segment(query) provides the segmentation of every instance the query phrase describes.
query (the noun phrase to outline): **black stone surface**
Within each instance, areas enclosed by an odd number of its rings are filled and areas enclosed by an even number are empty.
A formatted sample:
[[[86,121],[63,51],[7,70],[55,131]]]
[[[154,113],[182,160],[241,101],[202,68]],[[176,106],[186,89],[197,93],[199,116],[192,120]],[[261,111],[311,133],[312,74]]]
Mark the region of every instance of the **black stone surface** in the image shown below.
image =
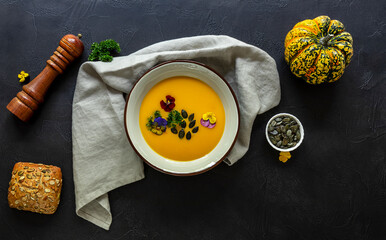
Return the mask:
[[[140,1],[98,1],[0,0],[0,239],[247,239],[386,239],[386,47],[386,2],[381,0],[303,1],[276,0],[268,1],[227,1],[223,0],[201,1]],[[148,45],[164,40],[204,34],[225,34],[259,47],[268,52],[276,61],[281,80],[282,98],[279,106],[258,117],[253,126],[249,152],[231,168],[223,164],[206,173],[192,177],[175,177],[163,174],[145,165],[146,179],[113,191],[109,194],[113,219],[110,231],[106,231],[76,216],[72,168],[71,108],[78,68],[87,58],[91,42],[112,38],[121,43],[122,55],[127,55]],[[288,31],[299,21],[320,15],[328,15],[343,22],[354,38],[354,55],[351,64],[337,83],[312,87],[291,74],[284,60],[283,42]],[[39,110],[30,123],[22,123],[6,110],[6,104],[22,89],[16,75],[23,69],[34,77],[44,68],[45,62],[52,54],[62,36],[69,33],[82,33],[86,51],[65,73],[56,79]],[[60,166],[65,177],[60,206],[54,216],[42,215],[10,209],[7,202],[7,190],[12,168],[17,161],[40,162]],[[305,140],[285,165],[278,161],[278,153],[269,146],[264,135],[264,127],[270,116],[280,112],[290,112],[302,120],[305,130]]]

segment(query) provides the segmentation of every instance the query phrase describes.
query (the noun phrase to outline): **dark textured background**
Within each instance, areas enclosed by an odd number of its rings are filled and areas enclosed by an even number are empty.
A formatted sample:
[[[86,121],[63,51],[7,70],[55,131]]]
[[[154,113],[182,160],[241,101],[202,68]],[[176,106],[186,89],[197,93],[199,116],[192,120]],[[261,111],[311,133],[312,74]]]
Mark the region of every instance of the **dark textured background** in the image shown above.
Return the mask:
[[[225,0],[205,1],[174,1],[170,0],[154,1],[80,1],[70,0],[56,1],[48,0],[34,1],[0,0],[0,239],[247,239],[386,239],[386,47],[386,4],[384,0],[296,1],[281,0],[229,1]],[[261,48],[269,53],[276,61],[281,80],[282,98],[280,105],[257,118],[253,127],[250,151],[232,168],[222,164],[207,173],[193,177],[172,177],[145,166],[146,179],[113,191],[109,194],[113,217],[113,222],[110,231],[105,231],[76,216],[72,175],[71,109],[78,68],[86,59],[92,42],[112,38],[121,43],[122,55],[127,55],[141,48],[159,41],[203,34],[225,34]],[[283,58],[283,43],[286,33],[299,21],[321,15],[328,15],[343,22],[354,38],[354,54],[352,62],[341,79],[334,84],[319,86],[308,85],[291,74]],[[85,51],[81,59],[72,64],[66,73],[57,78],[46,97],[46,101],[29,124],[22,123],[6,110],[6,104],[22,89],[16,75],[23,69],[35,77],[44,68],[45,62],[56,48],[61,37],[68,33],[82,33]],[[53,216],[42,215],[10,209],[7,203],[7,190],[13,164],[18,161],[40,162],[60,166],[65,175],[60,206]],[[280,112],[290,112],[301,120],[305,128],[305,140],[286,165],[278,161],[278,154],[267,144],[263,129],[269,117]]]

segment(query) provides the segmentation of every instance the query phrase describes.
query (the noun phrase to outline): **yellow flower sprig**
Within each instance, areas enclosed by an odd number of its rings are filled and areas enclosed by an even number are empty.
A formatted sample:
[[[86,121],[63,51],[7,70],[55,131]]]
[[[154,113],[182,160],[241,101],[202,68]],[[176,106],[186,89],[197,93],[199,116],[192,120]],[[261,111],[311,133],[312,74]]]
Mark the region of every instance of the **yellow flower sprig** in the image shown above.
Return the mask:
[[[24,82],[29,76],[29,74],[23,71],[21,71],[19,75],[18,73],[19,82]]]
[[[288,161],[287,160],[291,158],[291,156],[290,152],[280,152],[279,159],[280,161],[284,163]]]

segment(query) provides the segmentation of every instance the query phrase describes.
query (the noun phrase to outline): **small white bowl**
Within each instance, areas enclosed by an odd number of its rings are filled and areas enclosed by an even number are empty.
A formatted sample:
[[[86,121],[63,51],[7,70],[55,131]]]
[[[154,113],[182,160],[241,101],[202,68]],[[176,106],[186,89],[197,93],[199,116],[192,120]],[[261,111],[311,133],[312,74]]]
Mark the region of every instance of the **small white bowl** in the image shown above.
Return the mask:
[[[294,115],[287,113],[281,113],[274,115],[267,123],[265,131],[266,138],[269,144],[276,150],[282,152],[290,152],[298,148],[301,144],[304,138],[304,130],[303,126],[298,118],[297,119]],[[269,126],[271,122],[275,119],[279,117],[287,117],[287,116],[293,119],[298,123],[300,132],[300,139],[298,143],[294,146],[291,148],[280,148],[276,146],[270,141],[268,131]]]
[[[239,131],[239,110],[237,101],[235,95],[230,86],[221,76],[212,69],[205,65],[197,62],[186,60],[177,60],[162,63],[154,67],[144,74],[136,83],[132,89],[127,100],[124,115],[126,132],[130,143],[139,156],[150,166],[162,172],[173,175],[182,176],[186,176],[195,175],[210,170],[224,160],[234,145]],[[198,79],[210,86],[218,95],[223,105],[225,112],[225,125],[223,134],[218,144],[213,150],[203,157],[189,161],[177,161],[168,159],[160,155],[151,148],[146,142],[140,130],[139,113],[141,104],[144,97],[150,89],[162,80],[176,76],[186,76]]]

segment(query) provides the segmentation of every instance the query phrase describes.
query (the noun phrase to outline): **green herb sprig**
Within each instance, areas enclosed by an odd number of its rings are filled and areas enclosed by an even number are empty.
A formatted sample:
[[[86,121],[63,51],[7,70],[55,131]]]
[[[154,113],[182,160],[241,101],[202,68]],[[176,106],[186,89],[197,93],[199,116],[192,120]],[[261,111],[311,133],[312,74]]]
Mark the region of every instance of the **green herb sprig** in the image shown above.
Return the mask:
[[[160,111],[156,110],[153,114],[153,115],[148,118],[147,121],[146,125],[148,130],[151,130],[153,126],[154,119],[158,117],[161,117],[161,115]]]
[[[96,61],[111,62],[113,58],[111,54],[115,52],[118,53],[121,51],[120,46],[116,41],[111,39],[107,39],[107,40],[102,41],[99,43],[94,42],[91,46],[91,52],[88,58],[89,61]]]
[[[176,110],[172,110],[169,114],[167,118],[168,125],[166,126],[171,127],[177,127],[175,126],[180,125],[183,120],[183,118],[180,113]]]
[[[161,117],[162,117],[160,111],[158,110],[157,109],[154,113],[154,118]]]

